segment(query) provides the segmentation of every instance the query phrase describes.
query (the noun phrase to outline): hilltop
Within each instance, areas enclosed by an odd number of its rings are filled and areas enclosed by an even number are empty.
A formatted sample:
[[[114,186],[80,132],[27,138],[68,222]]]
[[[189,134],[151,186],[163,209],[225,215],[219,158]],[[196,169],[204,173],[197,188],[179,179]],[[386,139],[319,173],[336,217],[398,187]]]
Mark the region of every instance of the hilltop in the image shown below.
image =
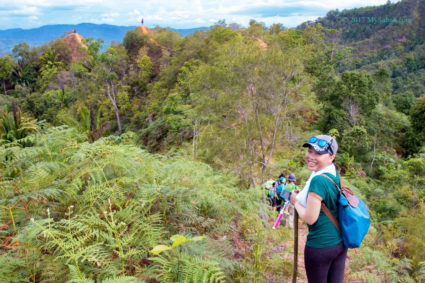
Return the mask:
[[[77,62],[87,54],[84,51],[84,49],[87,49],[87,45],[83,43],[84,37],[77,33],[72,33],[59,40],[59,41],[63,41],[70,49],[71,53],[71,61],[73,62]]]
[[[66,31],[71,31],[75,29],[81,35],[85,38],[91,37],[95,39],[101,38],[104,42],[104,47],[109,46],[114,41],[122,41],[127,31],[135,29],[137,26],[119,26],[103,24],[82,23],[75,25],[64,24],[52,25],[48,25],[32,29],[16,29],[0,30],[0,56],[10,53],[14,46],[23,42],[27,43],[30,47],[39,46],[45,43],[61,38]],[[205,28],[201,27],[200,28],[186,29],[174,29],[170,28],[170,30],[177,32],[182,36],[185,36],[192,33],[197,30],[205,30]]]
[[[154,32],[146,26],[145,25],[141,25],[135,28],[139,31],[143,33],[141,34],[151,34]]]

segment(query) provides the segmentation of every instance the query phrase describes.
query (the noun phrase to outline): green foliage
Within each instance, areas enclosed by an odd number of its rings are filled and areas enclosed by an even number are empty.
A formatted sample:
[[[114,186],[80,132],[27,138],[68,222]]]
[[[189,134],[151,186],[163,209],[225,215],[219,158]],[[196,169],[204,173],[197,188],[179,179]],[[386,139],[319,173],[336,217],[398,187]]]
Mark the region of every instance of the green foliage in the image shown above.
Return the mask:
[[[38,131],[38,127],[35,120],[30,119],[22,115],[22,111],[13,104],[12,105],[12,111],[8,111],[0,110],[0,145],[4,145],[9,147],[14,146],[22,146],[20,147],[30,146],[33,144],[33,140],[30,136],[31,133]]]
[[[351,272],[347,278],[349,280],[364,280],[368,282],[380,282],[384,281],[395,282],[415,282],[409,275],[410,261],[408,260],[389,259],[387,255],[380,251],[372,249],[368,247],[366,248],[361,248],[358,254],[351,253],[353,260],[350,265]]]
[[[423,225],[418,225],[418,223],[424,223],[425,220],[424,217],[425,206],[423,202],[421,202],[414,209],[410,210],[406,210],[394,221],[399,228],[400,232],[399,237],[403,237],[401,236],[404,235],[403,248],[405,249],[404,253],[409,256],[412,260],[413,267],[414,271],[418,266],[420,261],[424,261],[422,260],[425,259],[425,253],[423,248],[425,245],[423,238],[423,234],[425,229]]]
[[[7,56],[0,58],[0,79],[2,82],[2,86],[4,94],[5,96],[7,93],[7,88],[6,86],[11,84],[12,72],[15,65],[15,63],[11,57],[10,56]]]
[[[259,195],[252,192],[241,192],[235,186],[235,179],[214,171],[207,165],[178,157],[168,158],[149,154],[133,145],[134,136],[130,133],[103,138],[91,144],[86,142],[85,136],[74,129],[66,127],[48,128],[34,146],[27,148],[2,148],[0,172],[1,179],[0,223],[10,223],[9,227],[1,232],[1,239],[11,238],[11,248],[0,256],[0,262],[16,257],[9,269],[2,271],[5,279],[19,272],[25,278],[43,281],[50,276],[59,280],[66,278],[72,282],[105,280],[122,276],[133,276],[147,280],[151,278],[182,278],[188,282],[219,281],[232,277],[239,260],[234,258],[231,241],[233,229],[240,230],[237,219],[241,219],[246,227],[258,227],[254,230],[246,230],[238,241],[247,241],[264,228],[261,220],[252,207],[265,207],[256,201]],[[176,233],[189,236],[173,236],[173,250],[152,258],[151,250]],[[256,249],[247,245],[245,253],[250,254]],[[208,237],[203,241],[195,241],[203,238],[196,235],[204,235]],[[191,245],[179,245],[186,241]],[[132,280],[124,278],[115,280]]]
[[[246,185],[251,183],[254,178],[264,181],[267,167],[276,144],[284,134],[293,131],[303,124],[302,117],[307,109],[301,109],[294,106],[294,102],[298,99],[303,99],[308,91],[305,79],[301,74],[302,68],[302,61],[296,48],[283,52],[277,44],[263,50],[255,39],[247,41],[238,38],[226,44],[218,53],[214,64],[202,64],[193,70],[188,77],[190,88],[193,94],[191,98],[195,107],[197,115],[194,122],[200,124],[199,155],[206,161],[222,168],[228,168],[235,165],[234,171]],[[260,171],[260,174],[255,176],[251,173]],[[233,164],[236,159],[240,160],[238,164]],[[289,119],[289,117],[299,117],[299,119]]]
[[[148,38],[148,36],[143,34],[141,31],[137,30],[128,30],[123,40],[123,44],[130,58],[135,58],[138,53],[140,48],[147,44]]]
[[[157,245],[151,252],[155,255],[159,256],[151,258],[153,264],[151,268],[151,272],[156,273],[156,278],[161,281],[168,282],[225,282],[225,273],[219,268],[219,263],[213,260],[204,258],[197,258],[188,251],[186,251],[179,245],[187,243],[199,241],[206,238],[204,236],[200,236],[189,239],[180,235],[173,235],[170,239],[173,243],[171,247],[164,245]],[[159,254],[164,252],[167,255],[160,255]]]
[[[57,89],[55,90],[50,90],[43,93],[34,92],[28,95],[25,100],[23,104],[23,109],[31,113],[36,117],[41,120],[45,120],[50,123],[55,124],[59,124],[59,119],[57,116],[61,109],[69,106],[75,100],[74,93],[70,91],[66,90]]]
[[[416,104],[413,108],[411,113],[411,117],[412,125],[416,132],[422,135],[423,136],[425,136],[425,127],[423,122],[425,119],[425,97],[422,97],[417,99],[417,103]]]
[[[295,173],[300,187],[310,174],[304,165],[304,153],[300,146],[308,136],[322,132],[336,136],[340,146],[336,162],[342,168],[346,181],[368,204],[373,224],[364,248],[352,255],[350,280],[405,282],[424,280],[424,266],[422,217],[425,194],[423,143],[424,138],[423,95],[425,91],[425,46],[414,33],[421,34],[421,19],[415,16],[412,26],[403,30],[392,24],[343,26],[342,17],[386,12],[396,15],[402,6],[406,12],[422,11],[425,6],[408,1],[372,8],[331,12],[317,23],[289,29],[277,24],[268,30],[264,24],[252,20],[246,29],[220,21],[207,31],[198,31],[183,38],[170,30],[155,28],[152,33],[143,34],[139,29],[127,32],[123,44],[115,43],[103,52],[101,40],[86,39],[87,56],[72,65],[69,49],[57,42],[34,48],[22,44],[15,46],[11,57],[0,58],[0,81],[7,96],[0,97],[3,104],[17,101],[38,119],[57,125],[64,123],[71,125],[44,129],[42,134],[35,134],[30,121],[23,118],[18,124],[10,111],[2,111],[0,157],[0,260],[2,280],[13,282],[132,282],[136,281],[185,282],[270,282],[287,281],[293,266],[289,255],[291,237],[285,229],[269,231],[270,221],[276,216],[260,201],[265,195],[254,186],[282,172]],[[153,152],[163,152],[169,156],[151,154],[137,147],[137,141]],[[200,237],[205,234],[204,241],[188,241]]]
[[[79,118],[78,120],[70,116],[65,113],[62,113],[59,118],[66,124],[77,129],[81,132],[85,133],[87,135],[89,142],[93,142],[103,136],[107,130],[109,126],[109,121],[102,122],[102,116],[101,118],[102,110],[102,105],[97,110],[95,114],[94,110],[92,105],[90,111],[87,107],[83,106],[79,110]]]
[[[237,36],[237,33],[226,26],[225,22],[223,21],[224,22],[219,23],[211,28],[210,30],[209,28],[208,34],[209,38],[210,38],[217,43],[221,44],[227,41],[229,41],[233,39]]]

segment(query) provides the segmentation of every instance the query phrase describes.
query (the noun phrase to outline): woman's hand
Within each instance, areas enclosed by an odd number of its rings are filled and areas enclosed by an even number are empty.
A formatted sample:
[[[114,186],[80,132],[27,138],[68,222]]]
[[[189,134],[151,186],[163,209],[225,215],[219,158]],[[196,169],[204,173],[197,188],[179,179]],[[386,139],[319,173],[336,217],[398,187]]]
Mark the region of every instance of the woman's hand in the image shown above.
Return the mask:
[[[300,190],[294,190],[291,192],[290,201],[292,204],[295,204],[296,200],[296,196],[298,195],[299,191]]]

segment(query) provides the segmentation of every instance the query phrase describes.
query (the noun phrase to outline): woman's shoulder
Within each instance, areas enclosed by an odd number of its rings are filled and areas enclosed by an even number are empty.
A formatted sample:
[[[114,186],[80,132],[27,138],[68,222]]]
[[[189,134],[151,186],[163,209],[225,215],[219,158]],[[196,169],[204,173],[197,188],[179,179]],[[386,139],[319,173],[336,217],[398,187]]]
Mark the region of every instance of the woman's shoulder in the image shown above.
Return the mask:
[[[339,185],[339,177],[337,172],[337,176],[332,175],[334,174],[327,173],[323,173],[325,174],[318,175],[312,178],[310,186],[317,187],[326,187],[330,186],[333,187],[336,186],[332,183],[334,182]],[[328,179],[330,178],[331,180]],[[333,182],[330,181],[332,180]]]
[[[328,177],[329,178],[334,179],[337,177],[332,174],[328,173],[322,173],[324,174],[317,175],[312,178],[311,183],[311,184],[315,183],[322,184],[327,184],[329,181]]]

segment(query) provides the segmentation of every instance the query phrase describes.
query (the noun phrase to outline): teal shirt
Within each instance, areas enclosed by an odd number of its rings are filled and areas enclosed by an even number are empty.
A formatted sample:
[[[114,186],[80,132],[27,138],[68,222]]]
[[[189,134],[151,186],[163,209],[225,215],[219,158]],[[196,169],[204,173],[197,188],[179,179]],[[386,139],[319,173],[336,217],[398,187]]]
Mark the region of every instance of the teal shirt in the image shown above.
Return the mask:
[[[278,184],[276,188],[276,194],[279,195],[280,195],[285,188],[285,185],[283,184]]]
[[[312,225],[308,225],[309,231],[306,244],[307,246],[315,248],[324,248],[336,245],[343,241],[341,235],[335,226],[321,209],[319,216],[316,222]],[[332,182],[323,176],[315,176],[311,181],[309,189],[309,192],[316,192],[322,199],[322,200],[337,220],[338,220],[338,209],[339,191]],[[336,182],[339,186],[338,172],[336,177],[328,173],[324,173]]]

